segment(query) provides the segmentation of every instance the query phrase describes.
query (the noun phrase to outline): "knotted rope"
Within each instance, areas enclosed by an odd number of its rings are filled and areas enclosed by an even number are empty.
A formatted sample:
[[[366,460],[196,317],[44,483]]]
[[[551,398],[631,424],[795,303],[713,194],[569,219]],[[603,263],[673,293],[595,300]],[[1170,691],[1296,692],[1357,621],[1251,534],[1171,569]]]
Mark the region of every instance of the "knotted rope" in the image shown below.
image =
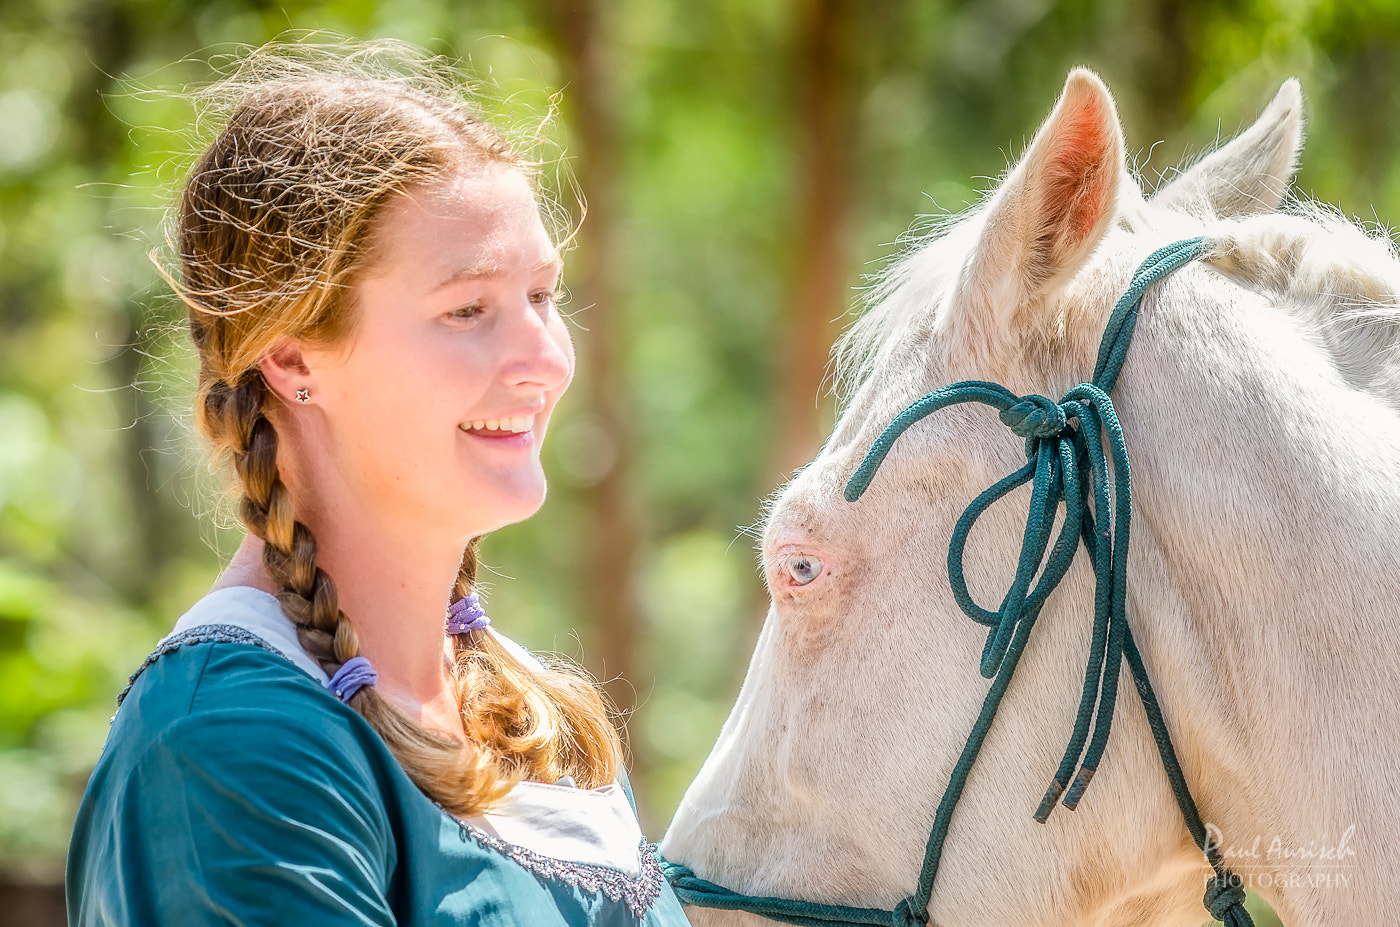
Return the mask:
[[[701,879],[684,866],[665,862],[665,871],[681,901],[690,904],[744,911],[798,925],[884,925],[914,927],[928,922],[927,910],[952,815],[1037,619],[1047,599],[1069,569],[1081,540],[1092,560],[1096,581],[1093,627],[1080,704],[1063,758],[1034,816],[1042,824],[1059,800],[1073,810],[1082,798],[1104,753],[1113,719],[1122,664],[1128,663],[1172,790],[1191,835],[1214,871],[1204,902],[1211,916],[1231,927],[1252,927],[1238,879],[1226,870],[1206,831],[1186,784],[1156,698],[1126,621],[1126,586],[1131,510],[1130,466],[1122,432],[1110,395],[1125,359],[1144,291],[1158,280],[1209,251],[1211,242],[1196,238],[1159,249],[1140,266],[1107,322],[1091,382],[1074,386],[1058,403],[1042,395],[1019,397],[998,384],[968,380],[933,391],[911,404],[883,430],[844,489],[847,502],[860,499],[899,436],[916,422],[948,406],[975,401],[996,408],[1002,422],[1026,440],[1027,463],[975,498],[956,523],[949,548],[948,571],[954,599],[966,615],[989,628],[979,671],[993,681],[936,812],[915,892],[889,911],[742,895]],[[974,524],[990,506],[1029,481],[1032,485],[1029,512],[1015,577],[997,612],[977,606],[968,590],[963,565],[966,542]],[[1051,547],[1055,516],[1062,504],[1066,517]]]

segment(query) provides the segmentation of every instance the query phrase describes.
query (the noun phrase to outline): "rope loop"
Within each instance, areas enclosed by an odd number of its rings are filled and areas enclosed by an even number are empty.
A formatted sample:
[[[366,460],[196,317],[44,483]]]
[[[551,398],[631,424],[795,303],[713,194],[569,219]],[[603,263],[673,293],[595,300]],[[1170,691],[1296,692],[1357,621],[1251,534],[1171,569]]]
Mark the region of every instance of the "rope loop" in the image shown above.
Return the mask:
[[[1023,396],[1014,406],[999,413],[999,418],[1014,433],[1023,438],[1050,439],[1064,432],[1068,425],[1066,413],[1059,403],[1040,395]]]

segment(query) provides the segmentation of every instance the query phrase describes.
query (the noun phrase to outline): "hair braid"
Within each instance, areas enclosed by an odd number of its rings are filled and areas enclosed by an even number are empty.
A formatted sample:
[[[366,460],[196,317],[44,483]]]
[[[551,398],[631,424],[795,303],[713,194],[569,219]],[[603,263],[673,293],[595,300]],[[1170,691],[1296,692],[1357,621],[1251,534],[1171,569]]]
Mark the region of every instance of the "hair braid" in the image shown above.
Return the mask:
[[[526,666],[488,630],[455,634],[454,652],[460,685],[459,699],[469,735],[483,744],[518,776],[549,782],[570,774],[581,786],[590,788],[608,784],[621,760],[621,745],[609,720],[611,709],[600,690],[571,666]],[[475,539],[465,550],[458,572],[456,592],[464,596],[472,593],[479,562]],[[597,748],[601,743],[611,746],[611,762],[600,761]],[[548,683],[547,689],[539,685],[542,672]]]
[[[232,388],[217,384],[209,389],[205,407],[218,406],[216,420],[229,436],[228,448],[243,489],[240,511],[247,529],[263,541],[263,565],[281,590],[278,597],[284,613],[296,628],[300,645],[330,676],[360,652],[354,627],[340,608],[334,582],[316,563],[316,544],[310,528],[295,518],[292,496],[281,478],[277,463],[277,431],[264,410],[265,403],[276,400],[259,375],[245,376]],[[362,687],[348,702],[374,725],[417,784],[454,813],[477,814],[511,784],[499,774],[482,748],[433,733],[412,722],[372,687]],[[455,788],[443,792],[443,775],[453,776]]]
[[[328,574],[316,565],[316,545],[309,527],[296,520],[291,496],[282,480],[277,463],[277,432],[263,408],[272,395],[255,370],[230,388],[221,383],[211,388],[206,399],[206,409],[218,403],[219,418],[229,437],[228,450],[243,488],[240,514],[249,531],[262,540],[264,566],[281,589],[279,597],[286,615],[296,625],[301,646],[329,673],[359,652],[353,630],[340,611],[334,585]]]

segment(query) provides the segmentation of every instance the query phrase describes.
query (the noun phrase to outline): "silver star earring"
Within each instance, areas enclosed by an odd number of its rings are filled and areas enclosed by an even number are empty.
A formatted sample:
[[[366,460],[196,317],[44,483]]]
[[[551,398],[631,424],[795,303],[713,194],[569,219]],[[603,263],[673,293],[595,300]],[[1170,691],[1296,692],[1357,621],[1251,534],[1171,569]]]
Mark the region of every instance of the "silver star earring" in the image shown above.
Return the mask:
[[[302,404],[307,404],[310,400],[310,393],[308,388],[298,388],[295,394],[296,401]]]

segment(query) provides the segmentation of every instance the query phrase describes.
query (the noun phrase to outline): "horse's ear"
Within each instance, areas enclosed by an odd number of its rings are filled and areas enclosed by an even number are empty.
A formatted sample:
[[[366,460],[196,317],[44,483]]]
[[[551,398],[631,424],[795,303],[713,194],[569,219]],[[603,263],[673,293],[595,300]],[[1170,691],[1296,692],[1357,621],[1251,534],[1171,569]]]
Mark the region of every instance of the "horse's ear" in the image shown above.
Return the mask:
[[[1280,205],[1295,171],[1302,140],[1303,103],[1299,84],[1295,78],[1283,83],[1273,100],[1253,125],[1233,140],[1198,162],[1158,191],[1151,200],[1157,205],[1202,216],[1234,217],[1274,211]]]
[[[991,360],[1010,334],[1016,336],[1034,323],[1033,312],[1076,272],[1102,237],[1114,211],[1117,192],[1125,174],[1123,137],[1111,95],[1096,75],[1083,68],[1073,70],[1052,113],[1039,130],[1024,156],[992,198],[979,240],[962,273],[955,303],[946,320],[958,334],[956,350],[974,361]]]

